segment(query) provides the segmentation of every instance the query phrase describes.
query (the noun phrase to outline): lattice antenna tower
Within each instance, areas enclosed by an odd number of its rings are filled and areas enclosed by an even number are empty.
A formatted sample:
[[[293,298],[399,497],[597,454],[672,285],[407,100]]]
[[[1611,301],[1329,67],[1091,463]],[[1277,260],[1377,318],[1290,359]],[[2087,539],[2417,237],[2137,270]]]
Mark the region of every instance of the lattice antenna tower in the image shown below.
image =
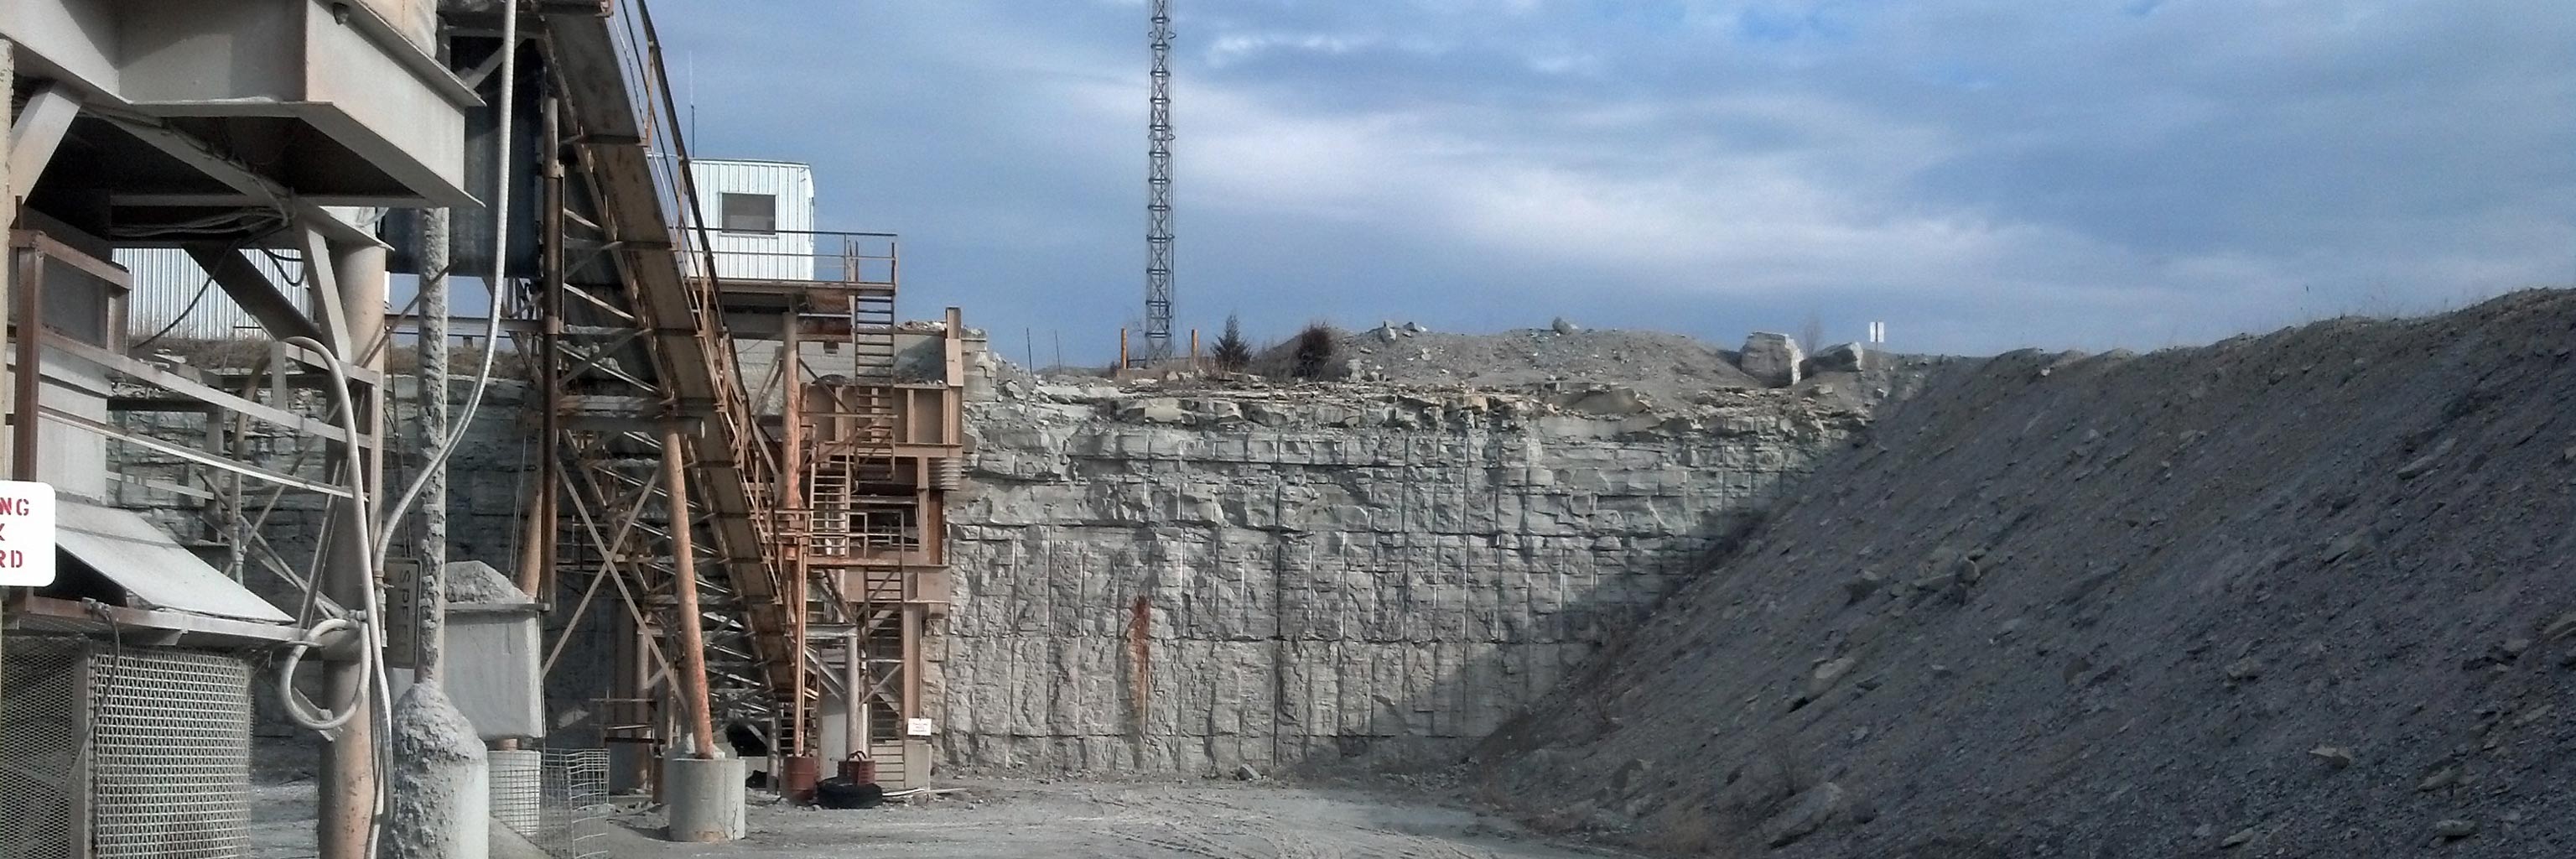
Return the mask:
[[[1172,353],[1173,247],[1173,184],[1170,49],[1173,36],[1169,0],[1151,0],[1151,35],[1152,62],[1149,130],[1148,218],[1145,314],[1145,347],[1139,363],[1168,359]]]

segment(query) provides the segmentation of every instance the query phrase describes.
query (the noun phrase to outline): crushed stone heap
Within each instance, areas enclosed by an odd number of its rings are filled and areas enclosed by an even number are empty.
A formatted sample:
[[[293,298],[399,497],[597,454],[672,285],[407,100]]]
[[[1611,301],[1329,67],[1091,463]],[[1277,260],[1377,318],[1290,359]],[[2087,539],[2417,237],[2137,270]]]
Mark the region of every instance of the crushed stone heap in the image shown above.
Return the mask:
[[[2018,353],[1938,368],[1918,394],[1884,409],[1860,446],[1826,456],[1739,551],[1687,585],[1596,665],[1488,739],[1474,754],[1480,795],[1540,823],[1690,855],[1941,857],[2381,856],[2576,857],[2576,474],[2576,293],[2535,291],[2436,318],[2397,322],[2342,321],[2145,356]]]
[[[1611,382],[1670,401],[1702,390],[1758,388],[1764,385],[1737,367],[1737,357],[1685,335],[1648,331],[1583,329],[1566,323],[1559,329],[1521,329],[1489,334],[1439,333],[1415,324],[1388,322],[1368,330],[1343,335],[1338,353],[1351,377],[1397,384],[1490,390],[1519,389],[1550,383]]]

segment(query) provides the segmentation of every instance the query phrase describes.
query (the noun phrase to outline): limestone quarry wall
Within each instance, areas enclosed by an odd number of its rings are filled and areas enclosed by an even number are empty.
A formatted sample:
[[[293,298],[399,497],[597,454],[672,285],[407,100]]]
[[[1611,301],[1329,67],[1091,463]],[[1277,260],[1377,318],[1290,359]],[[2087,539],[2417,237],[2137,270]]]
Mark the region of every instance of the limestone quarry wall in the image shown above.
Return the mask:
[[[1846,390],[1718,391],[1690,403],[1658,404],[1616,389],[1509,395],[1408,391],[1382,386],[1158,392],[1011,383],[984,386],[971,397],[968,489],[951,495],[953,610],[934,630],[932,686],[944,766],[953,771],[1215,774],[1446,764],[1528,702],[1585,668],[1608,636],[1627,625],[1760,516],[1779,487],[1860,424],[1864,406]]]

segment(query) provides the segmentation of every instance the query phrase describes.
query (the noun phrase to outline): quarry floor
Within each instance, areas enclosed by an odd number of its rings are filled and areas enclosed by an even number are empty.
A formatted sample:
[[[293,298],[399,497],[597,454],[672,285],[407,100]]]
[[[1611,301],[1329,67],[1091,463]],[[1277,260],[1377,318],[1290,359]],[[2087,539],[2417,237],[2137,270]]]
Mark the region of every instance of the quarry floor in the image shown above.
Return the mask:
[[[1588,846],[1552,843],[1496,816],[1371,789],[1308,788],[1226,782],[1008,782],[967,783],[963,791],[934,799],[852,812],[796,808],[756,800],[750,811],[751,837],[727,844],[677,844],[655,837],[659,813],[640,809],[618,816],[608,835],[585,846],[619,859],[890,856],[911,859],[1021,859],[1025,857],[1198,857],[1202,859],[1327,859],[1331,857],[1383,857],[1387,859],[1560,859],[1631,856]],[[307,784],[257,787],[252,859],[304,859],[311,851],[311,784]]]

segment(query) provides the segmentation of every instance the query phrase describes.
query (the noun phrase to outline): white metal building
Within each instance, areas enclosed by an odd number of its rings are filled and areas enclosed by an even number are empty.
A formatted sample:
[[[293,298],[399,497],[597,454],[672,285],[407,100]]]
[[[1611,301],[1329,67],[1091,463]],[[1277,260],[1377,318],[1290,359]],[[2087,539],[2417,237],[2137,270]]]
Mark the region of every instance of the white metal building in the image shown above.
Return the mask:
[[[808,165],[783,161],[696,159],[690,165],[703,222],[717,228],[711,240],[718,277],[770,280],[812,280],[815,275],[815,207],[812,168]]]
[[[135,343],[158,335],[166,339],[225,339],[241,336],[264,336],[257,323],[220,288],[212,286],[207,273],[183,250],[171,248],[121,248],[114,251],[113,260],[130,271],[131,283],[125,306],[127,336]],[[266,252],[254,248],[241,253],[273,282],[283,286],[300,283],[304,271],[300,258],[293,252]],[[281,289],[301,311],[310,312],[308,291],[301,289]]]
[[[691,170],[705,223],[717,228],[711,233],[719,277],[773,280],[812,280],[816,276],[815,207],[812,167],[800,163],[760,160],[701,159],[692,161]],[[259,331],[257,323],[220,288],[211,288],[206,272],[181,249],[125,248],[114,252],[114,261],[130,270],[132,287],[127,296],[125,325],[128,338],[225,339]],[[298,283],[303,267],[294,253],[252,249],[242,254],[274,282],[286,287]],[[289,287],[281,291],[309,313],[307,290]]]

